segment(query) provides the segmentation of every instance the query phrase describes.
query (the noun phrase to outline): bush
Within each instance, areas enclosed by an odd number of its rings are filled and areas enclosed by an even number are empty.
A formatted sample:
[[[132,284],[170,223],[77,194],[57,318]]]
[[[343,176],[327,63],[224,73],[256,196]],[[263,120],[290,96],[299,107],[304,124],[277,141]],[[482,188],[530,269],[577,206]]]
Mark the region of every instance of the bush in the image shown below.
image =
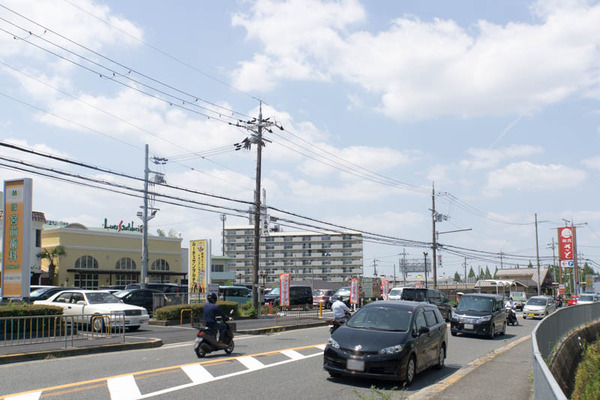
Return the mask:
[[[24,317],[28,316],[51,315],[61,315],[64,313],[62,307],[41,305],[19,304],[10,304],[5,306],[0,306],[0,317]]]
[[[575,385],[571,399],[578,400],[591,400],[600,398],[600,340],[598,340],[585,348],[582,360],[578,366],[575,377]]]
[[[180,320],[182,315],[182,310],[189,310],[183,312],[183,322],[190,322],[190,309],[192,310],[193,316],[197,318],[202,316],[203,313],[204,303],[196,303],[192,304],[181,304],[162,307],[155,310],[153,318],[157,320]],[[223,312],[230,316],[230,310],[234,310],[233,317],[239,317],[238,304],[237,302],[231,302],[226,301],[218,303]]]

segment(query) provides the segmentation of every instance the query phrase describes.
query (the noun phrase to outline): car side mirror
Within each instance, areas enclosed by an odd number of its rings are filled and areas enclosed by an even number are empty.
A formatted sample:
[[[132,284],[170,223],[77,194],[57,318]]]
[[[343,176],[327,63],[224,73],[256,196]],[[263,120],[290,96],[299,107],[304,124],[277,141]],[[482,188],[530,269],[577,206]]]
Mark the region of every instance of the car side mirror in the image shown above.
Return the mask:
[[[427,327],[421,327],[419,330],[419,336],[423,334],[426,334],[430,332],[430,329]]]
[[[85,301],[81,300],[80,300],[75,304],[81,305],[85,305]]]

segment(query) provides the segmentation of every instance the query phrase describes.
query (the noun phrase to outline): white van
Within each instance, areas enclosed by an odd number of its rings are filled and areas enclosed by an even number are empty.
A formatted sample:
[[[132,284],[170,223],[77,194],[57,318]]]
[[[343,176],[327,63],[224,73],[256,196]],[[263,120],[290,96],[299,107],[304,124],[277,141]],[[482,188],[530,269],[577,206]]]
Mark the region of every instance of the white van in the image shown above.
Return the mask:
[[[391,289],[388,295],[388,299],[391,300],[401,300],[402,290],[403,292],[403,287],[395,287]]]

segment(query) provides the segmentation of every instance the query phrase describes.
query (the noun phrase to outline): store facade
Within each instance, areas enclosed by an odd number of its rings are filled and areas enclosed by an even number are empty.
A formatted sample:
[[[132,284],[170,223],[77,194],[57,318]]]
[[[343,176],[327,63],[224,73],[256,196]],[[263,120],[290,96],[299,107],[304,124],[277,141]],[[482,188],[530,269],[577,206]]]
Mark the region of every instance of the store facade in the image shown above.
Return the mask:
[[[121,225],[109,226],[105,223],[106,228],[89,228],[77,222],[60,226],[45,226],[42,232],[41,247],[50,250],[57,246],[62,246],[65,253],[54,261],[56,266],[55,281],[57,285],[78,287],[89,289],[117,285],[125,285],[139,282],[141,275],[142,233],[138,230],[123,230]],[[181,245],[181,238],[176,238],[148,235],[148,253],[149,257],[147,275],[149,283],[182,283],[187,281],[187,265],[183,265]],[[42,270],[47,273],[41,275],[43,284],[45,274],[47,283],[48,260],[42,260]]]

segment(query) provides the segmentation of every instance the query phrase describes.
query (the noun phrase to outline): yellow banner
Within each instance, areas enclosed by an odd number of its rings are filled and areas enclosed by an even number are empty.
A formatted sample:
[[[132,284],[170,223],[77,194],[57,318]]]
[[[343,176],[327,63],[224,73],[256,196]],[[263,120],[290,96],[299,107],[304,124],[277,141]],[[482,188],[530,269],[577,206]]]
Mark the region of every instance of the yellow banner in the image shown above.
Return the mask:
[[[195,241],[190,241],[190,260],[189,283],[190,292],[195,293],[202,293],[206,292],[206,282],[208,242],[208,240],[197,240]]]

